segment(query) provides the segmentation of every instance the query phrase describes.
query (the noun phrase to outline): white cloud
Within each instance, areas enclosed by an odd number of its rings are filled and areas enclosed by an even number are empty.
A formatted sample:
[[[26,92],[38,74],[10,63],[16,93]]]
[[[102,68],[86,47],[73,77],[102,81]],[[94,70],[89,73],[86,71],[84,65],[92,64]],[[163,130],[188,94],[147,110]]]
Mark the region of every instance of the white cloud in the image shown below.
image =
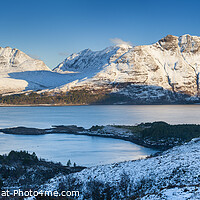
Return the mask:
[[[131,42],[127,41],[128,42],[121,40],[123,39],[117,38],[111,38],[110,41],[115,45],[123,45],[121,44],[128,45],[132,45]]]

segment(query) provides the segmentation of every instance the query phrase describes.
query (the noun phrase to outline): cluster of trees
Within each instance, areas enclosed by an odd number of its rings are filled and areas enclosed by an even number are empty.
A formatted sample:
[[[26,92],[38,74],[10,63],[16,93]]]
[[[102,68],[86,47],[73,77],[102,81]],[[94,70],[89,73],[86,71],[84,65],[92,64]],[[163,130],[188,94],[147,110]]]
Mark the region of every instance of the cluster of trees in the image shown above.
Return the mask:
[[[89,176],[85,182],[85,183],[78,181],[73,177],[69,176],[64,179],[61,179],[59,183],[58,191],[62,191],[79,190],[79,192],[81,188],[85,188],[84,189],[83,193],[80,193],[83,195],[83,199],[104,200],[104,199],[108,200],[115,199],[140,199],[145,193],[147,189],[152,188],[154,182],[155,181],[147,177],[145,177],[142,179],[135,182],[131,180],[129,175],[124,171],[120,174],[119,180],[115,183],[117,184],[111,186],[108,182],[106,184],[105,182]]]
[[[75,91],[70,91],[66,93],[60,92],[62,93],[55,94],[47,93],[43,93],[39,94],[35,92],[31,92],[30,94],[18,94],[5,96],[1,96],[0,99],[0,103],[3,104],[91,104],[106,99],[106,95],[105,92],[100,92],[102,91],[96,92],[95,93],[85,90],[77,90]]]
[[[13,104],[17,105],[32,104],[60,104],[64,105],[71,104],[112,104],[118,102],[124,101],[125,96],[113,94],[109,94],[109,93],[110,92],[101,90],[91,91],[83,89],[81,90],[73,90],[65,93],[63,92],[55,94],[49,93],[43,93],[39,94],[35,92],[32,92],[28,94],[17,94],[4,96],[0,96],[0,104]],[[130,100],[127,96],[127,101]]]
[[[8,164],[6,165],[12,164],[14,163],[19,164],[19,163],[23,165],[31,165],[37,163],[39,161],[37,156],[36,155],[34,151],[32,154],[30,154],[26,151],[18,151],[20,152],[15,151],[11,151],[8,155],[0,155],[0,163],[3,164]]]
[[[185,142],[189,141],[194,138],[199,137],[200,137],[200,125],[193,124],[189,124],[171,125],[170,124],[163,122],[153,122],[155,123],[150,123],[140,124],[139,126],[147,127],[142,130],[140,134],[142,136],[140,137],[147,138],[145,137],[151,138],[155,140],[171,138],[178,138]]]
[[[66,166],[68,167],[72,167],[72,164],[70,159],[69,159]],[[73,167],[77,167],[77,165],[74,161]]]
[[[187,124],[171,125],[165,122],[159,121],[161,122],[146,123],[142,123],[138,125],[133,126],[119,125],[114,125],[114,127],[121,128],[129,129],[133,133],[129,138],[129,140],[140,145],[141,145],[153,148],[157,148],[161,150],[165,150],[171,148],[171,147],[183,144],[183,143],[191,141],[193,138],[197,138],[200,137],[200,125],[192,124]],[[93,128],[97,128],[99,127],[95,127]]]
[[[103,126],[96,125],[92,126],[89,130],[92,131],[96,131],[101,129],[105,127]]]
[[[30,154],[26,151],[12,151],[7,155],[1,155],[0,158],[0,189],[3,187],[12,187],[17,185],[23,189],[27,189],[31,187],[33,188],[38,186],[42,184],[49,179],[61,173],[65,175],[69,174],[69,173],[81,171],[84,167],[76,166],[76,164],[75,163],[73,167],[71,167],[71,161],[68,161],[68,166],[64,166],[60,163],[55,163],[47,161],[38,158],[35,153]]]

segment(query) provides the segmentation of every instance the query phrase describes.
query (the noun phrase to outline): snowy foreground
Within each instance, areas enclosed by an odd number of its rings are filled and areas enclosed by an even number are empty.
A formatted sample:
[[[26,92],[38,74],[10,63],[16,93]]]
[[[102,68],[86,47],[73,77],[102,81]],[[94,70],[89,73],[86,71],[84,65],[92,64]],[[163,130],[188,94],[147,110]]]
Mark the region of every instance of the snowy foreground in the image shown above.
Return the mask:
[[[200,162],[200,138],[194,139],[190,142],[181,146],[175,147],[162,153],[158,156],[135,161],[130,161],[99,166],[88,168],[80,172],[66,176],[61,176],[53,178],[49,182],[42,186],[42,189],[49,190],[58,190],[62,188],[67,189],[79,190],[80,194],[79,199],[94,199],[100,195],[99,198],[107,199],[111,196],[111,199],[126,199],[127,197],[131,197],[131,199],[194,199],[200,199],[200,189],[199,185],[200,177],[200,170],[199,166]]]

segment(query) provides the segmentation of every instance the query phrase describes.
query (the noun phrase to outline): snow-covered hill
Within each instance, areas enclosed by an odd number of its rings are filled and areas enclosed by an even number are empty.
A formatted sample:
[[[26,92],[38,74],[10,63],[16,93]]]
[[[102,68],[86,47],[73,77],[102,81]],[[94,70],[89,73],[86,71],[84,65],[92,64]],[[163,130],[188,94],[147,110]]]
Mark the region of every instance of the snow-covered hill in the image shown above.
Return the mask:
[[[200,179],[200,170],[199,166],[200,154],[200,138],[194,139],[190,142],[181,146],[175,147],[155,157],[134,161],[130,161],[99,166],[88,168],[80,172],[66,176],[61,176],[51,179],[48,183],[43,186],[43,189],[47,190],[57,190],[61,185],[63,189],[71,189],[80,191],[80,195],[79,199],[95,199],[95,194],[97,199],[97,195],[102,195],[102,199],[109,199],[108,194],[113,199],[125,199],[128,197],[147,199],[200,199],[199,191],[200,191],[199,183]]]
[[[20,79],[16,78],[13,74],[19,74],[23,72],[32,71],[50,71],[50,69],[45,65],[43,61],[34,59],[17,49],[13,49],[9,47],[4,48],[0,47],[0,93],[14,92],[18,92],[24,90],[25,90],[28,85],[28,83],[26,79],[26,76],[21,77]]]
[[[34,71],[45,70],[49,71],[50,69],[45,65],[43,61],[34,59],[29,56],[21,51],[17,49],[13,49],[9,47],[4,48],[0,47],[0,72],[3,73],[19,72],[26,71]]]
[[[45,65],[43,61],[31,58],[31,57],[21,51],[17,49],[13,49],[9,47],[3,48],[0,47],[0,94],[11,93],[19,93],[23,91],[27,91],[31,90],[35,91],[42,90],[48,90],[53,89],[74,81],[74,77],[73,74],[63,74],[54,72]]]

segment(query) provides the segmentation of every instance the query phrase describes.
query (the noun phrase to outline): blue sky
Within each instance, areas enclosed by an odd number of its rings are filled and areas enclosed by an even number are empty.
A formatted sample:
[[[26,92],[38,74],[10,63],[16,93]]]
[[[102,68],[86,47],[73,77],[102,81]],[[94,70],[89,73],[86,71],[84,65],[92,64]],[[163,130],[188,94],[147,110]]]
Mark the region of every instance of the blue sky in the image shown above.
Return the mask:
[[[125,41],[129,41],[134,45],[150,44],[155,42],[168,34],[177,35],[190,34],[200,36],[200,11],[199,13],[200,4],[200,0],[120,0],[30,0],[8,0],[6,1],[0,0],[0,46],[3,47],[9,46],[17,48],[34,57],[39,58],[45,62],[50,68],[54,67],[72,53],[88,48],[95,50],[100,50],[108,46],[112,45],[110,39],[115,38],[119,38]]]

